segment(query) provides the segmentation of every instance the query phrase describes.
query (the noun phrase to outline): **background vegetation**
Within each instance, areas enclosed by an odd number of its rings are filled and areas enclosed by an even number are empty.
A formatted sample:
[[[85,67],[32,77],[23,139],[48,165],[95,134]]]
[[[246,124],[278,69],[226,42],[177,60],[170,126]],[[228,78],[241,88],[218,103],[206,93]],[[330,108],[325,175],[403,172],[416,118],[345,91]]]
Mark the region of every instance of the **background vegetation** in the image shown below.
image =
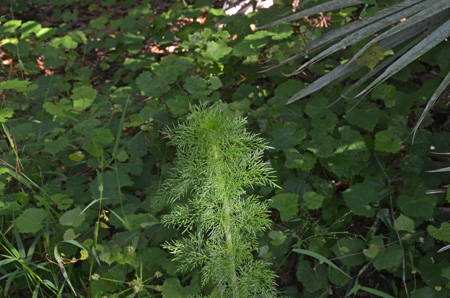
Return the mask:
[[[306,16],[270,27],[253,30],[292,14],[292,0],[275,1],[275,6],[247,15],[226,16],[219,3],[208,1],[137,1],[38,0],[34,1],[0,1],[0,27],[2,78],[0,84],[1,108],[0,211],[1,219],[0,296],[5,297],[185,297],[191,295],[218,295],[214,283],[202,288],[198,269],[184,274],[177,271],[179,265],[163,247],[164,242],[182,238],[181,232],[163,225],[160,219],[175,206],[156,200],[158,190],[172,168],[175,150],[161,134],[161,130],[186,118],[190,105],[205,101],[226,103],[236,115],[247,117],[249,130],[265,138],[273,149],[266,152],[265,160],[273,167],[280,190],[260,185],[247,191],[270,203],[271,228],[258,233],[256,258],[269,263],[276,274],[278,294],[292,297],[450,297],[450,251],[437,252],[450,242],[449,173],[438,169],[450,166],[448,155],[437,155],[450,151],[448,89],[417,131],[413,145],[410,136],[429,100],[448,75],[450,68],[450,44],[444,40],[376,87],[364,98],[340,97],[360,78],[403,48],[409,39],[385,51],[376,46],[357,62],[362,67],[341,77],[301,100],[287,102],[300,91],[353,57],[373,36],[334,52],[316,63],[297,71],[312,56],[309,52],[277,68],[265,68],[285,61],[325,34],[352,22],[368,18],[397,1],[377,0],[353,1],[355,5]],[[297,11],[311,8],[326,1],[300,1]]]

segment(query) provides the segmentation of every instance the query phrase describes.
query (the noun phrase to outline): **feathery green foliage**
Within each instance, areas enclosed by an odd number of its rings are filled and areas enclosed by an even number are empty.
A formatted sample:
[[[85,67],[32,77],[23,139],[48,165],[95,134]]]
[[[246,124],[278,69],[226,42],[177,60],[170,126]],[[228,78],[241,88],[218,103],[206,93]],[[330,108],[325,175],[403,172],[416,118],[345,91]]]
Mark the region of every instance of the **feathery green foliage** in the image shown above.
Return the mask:
[[[236,116],[223,104],[216,104],[210,107],[201,106],[193,108],[186,121],[173,129],[167,129],[166,133],[171,139],[170,143],[178,148],[174,169],[171,176],[163,185],[159,197],[171,203],[185,197],[188,204],[176,205],[171,213],[162,219],[166,225],[183,229],[188,236],[164,245],[181,264],[179,270],[188,271],[201,266],[202,282],[204,286],[211,282],[219,286],[220,291],[224,297],[248,297],[258,294],[268,297],[274,296],[275,288],[274,275],[265,262],[253,260],[252,252],[257,248],[256,233],[262,231],[270,225],[267,204],[258,200],[255,196],[245,197],[245,189],[256,184],[267,184],[274,185],[271,180],[272,172],[262,159],[264,150],[269,148],[260,137],[246,131],[246,119]]]

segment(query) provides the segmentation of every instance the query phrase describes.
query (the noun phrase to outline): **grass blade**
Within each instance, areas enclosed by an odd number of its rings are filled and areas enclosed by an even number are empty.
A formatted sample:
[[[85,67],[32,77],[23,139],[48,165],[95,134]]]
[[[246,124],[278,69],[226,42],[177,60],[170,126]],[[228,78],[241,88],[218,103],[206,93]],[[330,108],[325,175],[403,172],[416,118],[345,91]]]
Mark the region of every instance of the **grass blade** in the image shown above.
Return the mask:
[[[358,285],[356,288],[357,288],[356,292],[360,290],[364,291],[371,294],[379,296],[383,298],[396,298],[390,295],[375,289],[373,289],[363,286]]]
[[[16,241],[18,248],[18,252],[21,258],[22,259],[26,259],[27,255],[26,255],[24,246],[21,238],[16,225],[15,219],[13,216],[14,233],[16,240]],[[37,238],[38,240],[38,237],[36,237],[35,242]]]
[[[294,249],[293,251],[298,253],[310,256],[317,259],[322,262],[326,263],[326,264],[340,272],[350,278],[352,278],[333,263],[321,255],[317,253],[310,251],[302,249]]]
[[[116,137],[113,149],[113,154],[111,155],[115,156],[118,153],[117,150],[119,146],[119,143],[120,141],[124,123],[127,109],[130,97],[130,95],[129,93],[127,99],[125,103],[125,107],[123,109],[121,117],[117,130]]]
[[[57,262],[65,280],[76,297],[77,297],[77,295],[74,288],[73,287],[66,270],[65,269],[64,264],[59,254],[58,250],[58,246],[56,245],[54,249],[54,256]]]

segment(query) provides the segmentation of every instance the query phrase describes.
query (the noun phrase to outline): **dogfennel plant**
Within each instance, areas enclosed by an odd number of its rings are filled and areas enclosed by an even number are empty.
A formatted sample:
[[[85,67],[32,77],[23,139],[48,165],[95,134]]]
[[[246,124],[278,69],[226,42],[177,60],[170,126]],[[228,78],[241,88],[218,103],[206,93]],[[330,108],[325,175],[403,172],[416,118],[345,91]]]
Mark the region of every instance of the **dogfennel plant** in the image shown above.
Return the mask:
[[[225,104],[216,104],[209,107],[202,106],[193,108],[186,121],[171,129],[165,129],[171,144],[177,146],[177,155],[171,175],[163,184],[159,193],[159,197],[169,202],[184,201],[185,203],[175,205],[171,213],[163,217],[163,224],[183,230],[185,237],[166,244],[165,246],[180,264],[179,270],[185,272],[200,268],[202,287],[211,283],[218,286],[221,297],[252,297],[256,295],[263,297],[273,297],[275,292],[275,275],[266,262],[254,259],[252,254],[257,248],[256,233],[263,231],[271,225],[268,216],[268,205],[254,196],[246,196],[246,189],[255,185],[275,185],[271,180],[272,172],[262,159],[264,150],[269,148],[260,137],[246,130],[246,119],[234,115]]]

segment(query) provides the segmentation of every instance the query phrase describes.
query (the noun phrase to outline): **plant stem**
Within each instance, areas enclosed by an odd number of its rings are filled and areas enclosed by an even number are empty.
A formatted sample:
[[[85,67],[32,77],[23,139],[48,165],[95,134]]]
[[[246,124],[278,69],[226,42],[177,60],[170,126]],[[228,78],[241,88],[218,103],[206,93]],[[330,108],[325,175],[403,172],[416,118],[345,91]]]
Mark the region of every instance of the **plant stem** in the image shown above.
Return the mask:
[[[232,291],[233,293],[232,297],[235,298],[239,297],[237,277],[236,274],[236,267],[234,255],[233,239],[231,229],[231,219],[229,203],[229,196],[227,192],[226,180],[223,175],[219,170],[216,175],[216,180],[217,186],[220,191],[221,198],[223,198],[224,223],[225,235],[227,247],[227,253],[229,261],[232,266],[233,271],[231,277]],[[215,161],[222,157],[220,153],[219,154],[218,149],[214,144],[211,151],[212,153],[212,159]]]
[[[238,286],[236,274],[236,270],[234,256],[233,245],[232,240],[232,236],[230,224],[230,220],[231,220],[229,207],[227,198],[225,197],[223,204],[223,206],[225,217],[225,226],[226,240],[228,253],[228,257],[231,264],[232,264],[233,272],[231,277],[232,283],[233,298],[235,298],[239,297],[238,288]]]

